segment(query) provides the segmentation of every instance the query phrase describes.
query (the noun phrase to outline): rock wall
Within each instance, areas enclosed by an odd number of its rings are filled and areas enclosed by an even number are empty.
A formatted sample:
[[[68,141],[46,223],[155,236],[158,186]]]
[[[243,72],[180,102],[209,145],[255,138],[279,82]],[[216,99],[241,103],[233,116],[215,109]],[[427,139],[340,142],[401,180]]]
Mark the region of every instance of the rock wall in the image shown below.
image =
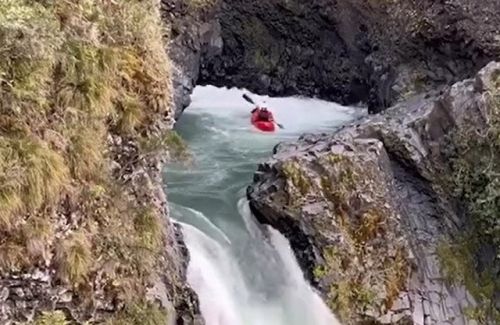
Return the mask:
[[[190,95],[198,80],[202,60],[208,60],[216,55],[221,54],[223,43],[221,36],[221,28],[218,17],[219,5],[218,0],[162,0],[162,16],[164,21],[168,22],[170,31],[168,49],[170,57],[174,64],[172,68],[173,73],[174,100],[176,107],[176,117],[178,118],[182,112],[190,103]]]
[[[452,194],[454,189],[448,184],[453,175],[448,149],[461,143],[453,143],[453,134],[462,130],[488,130],[498,111],[492,96],[500,93],[500,63],[490,63],[473,79],[457,83],[436,97],[418,95],[388,110],[384,114],[367,117],[330,135],[304,135],[297,142],[280,144],[275,148],[272,160],[259,166],[254,183],[248,190],[251,208],[260,222],[272,225],[287,236],[308,279],[322,294],[329,306],[348,324],[473,324],[467,312],[484,303],[483,296],[464,287],[462,282],[450,284],[444,271],[445,261],[438,255],[444,241],[457,240],[464,229],[472,226],[463,206]],[[494,274],[493,291],[486,291],[494,294],[500,286]],[[492,324],[491,314],[481,319],[483,324]],[[498,273],[500,262],[490,255],[490,263],[494,263]],[[464,281],[474,281],[472,276]]]
[[[189,9],[190,1],[164,0],[165,7],[182,21],[175,29],[172,56],[180,69],[177,84],[180,107],[187,105],[186,99],[194,83],[246,87],[255,92],[273,95],[300,95],[313,96],[348,104],[362,101],[368,103],[371,111],[379,111],[412,94],[449,84],[471,76],[488,61],[500,55],[500,35],[497,27],[500,23],[500,3],[495,0],[476,1],[472,0],[435,1],[315,0],[311,1],[279,0],[251,2],[239,0],[223,1],[200,1],[206,4],[197,10]]]

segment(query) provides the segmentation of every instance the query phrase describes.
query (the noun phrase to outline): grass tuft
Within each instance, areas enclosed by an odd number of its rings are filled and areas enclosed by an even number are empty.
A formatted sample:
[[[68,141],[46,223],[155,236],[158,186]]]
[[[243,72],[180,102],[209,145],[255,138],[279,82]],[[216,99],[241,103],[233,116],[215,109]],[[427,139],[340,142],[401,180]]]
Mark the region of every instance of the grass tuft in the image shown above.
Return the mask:
[[[43,142],[35,138],[11,139],[0,136],[0,179],[2,183],[0,187],[0,221],[4,227],[8,228],[12,226],[14,214],[41,208],[43,204],[53,203],[59,198],[62,191],[69,183],[68,171],[62,156],[56,152],[45,146]]]
[[[161,242],[162,238],[162,225],[161,221],[156,213],[151,209],[141,209],[136,215],[134,221],[134,226],[139,236],[139,239],[143,247],[156,253],[160,247]]]
[[[56,260],[58,267],[58,275],[60,279],[68,283],[71,283],[77,285],[86,280],[90,270],[92,260],[91,245],[87,236],[82,232],[77,232],[62,241],[58,247],[56,253]]]
[[[32,325],[68,325],[71,323],[66,320],[66,317],[64,313],[60,311],[54,311],[52,312],[45,312],[40,315],[35,321]]]
[[[55,63],[56,51],[62,41],[57,22],[53,20],[50,11],[36,2],[24,0],[3,0],[0,4],[0,80],[2,85],[0,89],[0,109],[2,113],[30,116],[34,114],[39,116],[37,109],[43,108],[47,102],[47,96],[50,89],[51,71]]]
[[[44,259],[48,258],[48,254],[51,241],[54,235],[54,231],[53,226],[49,220],[45,220],[40,218],[34,218],[32,217],[23,225],[21,230],[22,236],[22,240],[25,244],[26,249],[30,259],[35,260],[42,258]]]
[[[12,272],[19,272],[30,263],[29,259],[26,253],[25,247],[18,243],[14,242],[8,242],[0,245],[0,269],[1,273]]]
[[[102,174],[102,169],[104,162],[104,156],[106,148],[104,144],[104,130],[101,125],[98,124],[93,127],[89,125],[84,126],[80,125],[75,129],[70,131],[69,139],[71,140],[68,150],[68,159],[71,172],[74,178],[81,180],[88,180]]]
[[[168,323],[168,318],[166,313],[158,308],[156,305],[145,303],[138,303],[130,306],[124,310],[116,317],[108,322],[107,325],[164,325]]]

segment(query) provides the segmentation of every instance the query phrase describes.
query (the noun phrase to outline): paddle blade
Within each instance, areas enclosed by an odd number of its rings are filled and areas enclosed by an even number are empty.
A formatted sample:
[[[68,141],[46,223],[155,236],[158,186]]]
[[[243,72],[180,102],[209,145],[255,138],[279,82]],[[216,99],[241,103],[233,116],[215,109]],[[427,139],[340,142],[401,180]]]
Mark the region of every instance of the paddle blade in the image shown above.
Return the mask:
[[[256,104],[255,103],[247,94],[243,94],[242,97],[248,102],[252,104]]]
[[[275,124],[281,129],[284,129],[284,126],[282,124],[278,123]]]

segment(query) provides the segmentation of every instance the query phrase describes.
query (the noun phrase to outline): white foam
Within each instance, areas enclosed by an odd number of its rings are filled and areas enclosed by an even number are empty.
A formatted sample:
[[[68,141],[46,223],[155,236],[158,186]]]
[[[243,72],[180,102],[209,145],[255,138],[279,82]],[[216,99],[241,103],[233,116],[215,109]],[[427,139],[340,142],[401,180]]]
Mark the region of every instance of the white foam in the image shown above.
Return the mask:
[[[352,120],[354,116],[364,112],[361,108],[346,107],[338,104],[321,100],[306,98],[274,97],[254,95],[243,89],[230,89],[211,86],[195,87],[192,97],[192,103],[186,112],[197,114],[208,114],[215,116],[228,123],[224,126],[231,130],[236,127],[243,128],[247,130],[254,131],[249,122],[250,118],[250,112],[255,106],[245,101],[242,97],[244,93],[248,94],[258,103],[266,102],[266,106],[273,112],[276,121],[284,125],[285,129],[278,133],[293,134],[314,130],[318,131],[325,130]]]
[[[192,101],[178,124],[178,130],[189,139],[189,144],[196,158],[192,172],[186,173],[182,166],[168,168],[167,179],[173,179],[169,199],[177,197],[186,207],[173,205],[174,213],[182,223],[186,241],[191,257],[188,270],[188,281],[199,296],[201,309],[207,325],[339,325],[338,321],[305,279],[286,238],[273,229],[266,229],[256,222],[249,208],[243,188],[250,182],[257,163],[269,157],[272,147],[280,141],[295,139],[300,133],[331,130],[361,114],[362,110],[314,99],[294,98],[273,98],[249,94],[258,102],[266,101],[266,105],[274,114],[277,121],[285,125],[285,129],[271,134],[264,134],[255,130],[250,123],[250,111],[253,107],[241,98],[245,90],[219,88],[207,86],[195,88]]]

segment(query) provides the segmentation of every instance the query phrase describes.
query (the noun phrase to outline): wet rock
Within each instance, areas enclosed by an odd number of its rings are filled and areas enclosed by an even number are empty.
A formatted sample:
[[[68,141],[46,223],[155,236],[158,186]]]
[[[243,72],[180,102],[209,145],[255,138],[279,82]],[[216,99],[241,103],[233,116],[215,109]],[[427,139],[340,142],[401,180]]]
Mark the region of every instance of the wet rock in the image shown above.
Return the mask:
[[[443,280],[444,276],[436,251],[442,240],[457,237],[460,230],[467,222],[452,196],[444,190],[446,172],[450,173],[446,151],[449,141],[448,135],[455,130],[472,126],[483,129],[487,122],[485,113],[489,108],[488,93],[496,87],[492,80],[500,76],[500,63],[491,63],[480,71],[476,78],[457,83],[438,96],[416,96],[388,110],[384,114],[366,117],[332,135],[308,135],[291,144],[282,144],[276,147],[272,160],[260,167],[254,184],[247,191],[252,210],[259,221],[277,228],[289,239],[296,256],[309,281],[321,292],[326,302],[343,320],[345,324],[363,324],[369,322],[380,324],[475,324],[464,315],[464,310],[476,306],[476,302],[466,288],[460,285],[448,286]]]

